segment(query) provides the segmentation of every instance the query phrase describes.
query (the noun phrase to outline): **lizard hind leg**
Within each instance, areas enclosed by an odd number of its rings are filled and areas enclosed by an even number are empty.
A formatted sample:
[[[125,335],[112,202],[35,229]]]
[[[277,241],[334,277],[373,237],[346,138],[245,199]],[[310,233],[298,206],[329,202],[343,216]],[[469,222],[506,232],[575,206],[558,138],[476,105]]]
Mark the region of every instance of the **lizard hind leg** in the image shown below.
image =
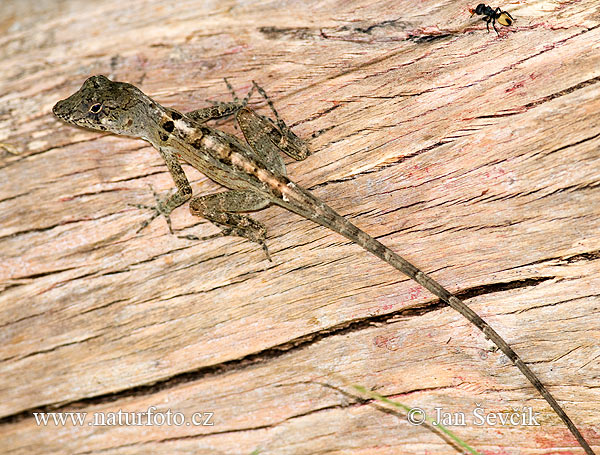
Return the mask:
[[[236,213],[240,212],[255,211],[269,206],[270,202],[258,194],[250,191],[243,191],[233,190],[230,191],[192,198],[190,202],[190,212],[194,215],[207,219],[220,228],[221,232],[212,236],[200,237],[189,235],[179,237],[191,240],[204,240],[217,237],[230,235],[243,237],[262,246],[269,261],[271,261],[266,244],[266,227],[246,214]]]

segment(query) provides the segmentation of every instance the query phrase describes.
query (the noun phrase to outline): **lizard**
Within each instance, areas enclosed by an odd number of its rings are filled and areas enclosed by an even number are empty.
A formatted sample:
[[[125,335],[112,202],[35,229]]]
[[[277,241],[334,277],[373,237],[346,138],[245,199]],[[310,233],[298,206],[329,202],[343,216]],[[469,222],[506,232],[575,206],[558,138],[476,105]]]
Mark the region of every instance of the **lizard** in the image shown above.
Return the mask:
[[[136,206],[153,210],[152,216],[143,222],[138,232],[159,216],[164,215],[171,233],[170,212],[188,201],[191,213],[204,218],[221,228],[221,233],[206,237],[184,236],[190,239],[206,239],[221,235],[241,236],[262,246],[270,261],[265,241],[266,227],[244,213],[259,210],[275,204],[340,234],[355,243],[415,281],[459,313],[475,326],[505,354],[530,382],[562,420],[588,455],[595,454],[570,418],[537,376],[501,336],[475,312],[431,277],[353,224],[311,193],[288,178],[280,150],[296,160],[306,159],[310,152],[305,142],[296,136],[280,118],[267,94],[254,82],[251,90],[241,103],[234,95],[234,101],[218,104],[186,113],[162,106],[132,84],[114,81],[98,74],[87,79],[79,90],[66,99],[56,102],[52,112],[66,123],[90,129],[143,139],[153,145],[163,158],[177,188],[175,192],[162,200],[155,192],[156,206]],[[194,167],[211,179],[225,187],[228,191],[192,198],[192,189],[180,164],[180,159]],[[246,141],[207,125],[207,121],[225,117],[234,115]],[[258,114],[247,106],[247,101],[255,88],[264,96],[275,115],[276,121]]]

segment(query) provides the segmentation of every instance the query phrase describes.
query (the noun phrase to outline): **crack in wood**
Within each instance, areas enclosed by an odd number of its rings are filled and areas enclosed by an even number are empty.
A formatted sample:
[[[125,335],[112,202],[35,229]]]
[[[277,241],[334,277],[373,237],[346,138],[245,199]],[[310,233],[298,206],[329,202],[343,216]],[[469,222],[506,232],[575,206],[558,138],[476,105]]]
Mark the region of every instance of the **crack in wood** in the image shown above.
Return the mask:
[[[150,395],[186,383],[195,382],[207,377],[218,375],[228,372],[248,368],[308,347],[327,338],[334,336],[341,336],[369,328],[376,324],[386,324],[390,320],[400,317],[418,317],[430,312],[448,308],[445,304],[434,299],[423,304],[380,315],[372,315],[343,322],[334,326],[323,328],[315,332],[305,334],[294,339],[242,357],[176,374],[170,377],[161,379],[149,384],[141,385],[118,391],[72,401],[57,403],[50,403],[43,406],[24,410],[17,413],[0,418],[0,426],[14,423],[30,418],[32,412],[44,412],[62,410],[72,407],[110,403],[125,398]],[[484,295],[510,290],[535,286],[554,277],[538,277],[502,283],[497,283],[473,287],[467,290],[455,293],[458,298],[465,300]]]

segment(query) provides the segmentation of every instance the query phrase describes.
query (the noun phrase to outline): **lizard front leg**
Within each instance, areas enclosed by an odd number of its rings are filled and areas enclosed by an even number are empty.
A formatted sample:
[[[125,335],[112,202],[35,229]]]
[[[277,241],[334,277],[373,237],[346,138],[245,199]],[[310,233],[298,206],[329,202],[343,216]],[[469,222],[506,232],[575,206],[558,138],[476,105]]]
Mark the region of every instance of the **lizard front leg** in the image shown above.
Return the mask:
[[[242,108],[246,106],[255,88],[254,84],[243,100],[240,100],[237,96],[233,88],[226,78],[224,80],[227,87],[233,96],[233,102],[211,102],[215,105],[209,107],[203,108],[193,111],[187,112],[185,116],[199,123],[203,123],[209,120],[214,120],[226,117],[230,115],[234,114]]]
[[[199,123],[203,123],[209,120],[216,120],[234,114],[244,106],[239,102],[222,102],[215,105],[188,112],[184,115],[189,118]]]
[[[150,206],[138,204],[130,204],[136,207],[144,209],[149,209],[154,211],[153,215],[141,224],[137,232],[141,231],[155,219],[161,215],[165,217],[170,232],[173,234],[170,215],[173,210],[186,202],[192,195],[192,189],[182,168],[178,161],[177,157],[168,148],[160,147],[159,152],[163,158],[177,188],[176,192],[162,200],[152,188],[156,202],[156,206]]]
[[[244,214],[236,213],[260,210],[268,206],[270,202],[259,194],[249,191],[234,190],[193,198],[190,202],[190,212],[194,215],[202,217],[210,221],[222,229],[219,234],[203,237],[198,237],[191,235],[179,236],[191,240],[204,240],[220,236],[234,235],[245,238],[262,246],[269,261],[271,261],[265,242],[266,236],[266,227],[261,223]]]

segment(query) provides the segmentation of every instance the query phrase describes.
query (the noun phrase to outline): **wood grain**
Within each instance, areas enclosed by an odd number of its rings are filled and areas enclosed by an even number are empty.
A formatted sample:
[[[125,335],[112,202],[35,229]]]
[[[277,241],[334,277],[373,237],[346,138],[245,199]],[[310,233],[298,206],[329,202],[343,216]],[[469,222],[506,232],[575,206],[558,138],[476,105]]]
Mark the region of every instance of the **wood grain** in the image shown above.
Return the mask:
[[[158,154],[142,141],[70,128],[53,117],[50,108],[95,73],[134,83],[162,103],[185,112],[230,96],[222,80],[226,76],[241,96],[256,79],[273,98],[280,113],[315,152],[307,161],[288,164],[288,175],[462,297],[506,339],[541,378],[594,447],[600,451],[600,323],[600,188],[600,91],[599,16],[595,1],[522,1],[499,5],[518,20],[498,37],[468,13],[469,2],[427,1],[178,1],[36,1],[5,2],[0,13],[0,277],[0,444],[8,454],[88,453],[309,454],[461,453],[448,439],[428,427],[409,425],[406,415],[360,397],[349,384],[360,384],[407,405],[466,414],[468,425],[449,428],[483,454],[582,453],[568,431],[522,375],[478,331],[415,284],[339,236],[275,207],[254,216],[269,227],[268,245],[275,262],[267,263],[260,247],[235,237],[194,243],[170,235],[163,219],[136,235],[137,226],[149,215],[127,204],[153,202],[149,185],[164,193],[174,186]],[[36,425],[33,411],[84,412],[143,412],[154,405],[156,412],[213,412],[214,426]],[[478,404],[491,414],[533,407],[541,426],[475,424],[471,414]],[[181,233],[211,235],[217,229],[181,208],[173,212],[173,226]],[[186,166],[196,195],[220,190],[216,185]],[[268,114],[259,98],[255,107]]]

